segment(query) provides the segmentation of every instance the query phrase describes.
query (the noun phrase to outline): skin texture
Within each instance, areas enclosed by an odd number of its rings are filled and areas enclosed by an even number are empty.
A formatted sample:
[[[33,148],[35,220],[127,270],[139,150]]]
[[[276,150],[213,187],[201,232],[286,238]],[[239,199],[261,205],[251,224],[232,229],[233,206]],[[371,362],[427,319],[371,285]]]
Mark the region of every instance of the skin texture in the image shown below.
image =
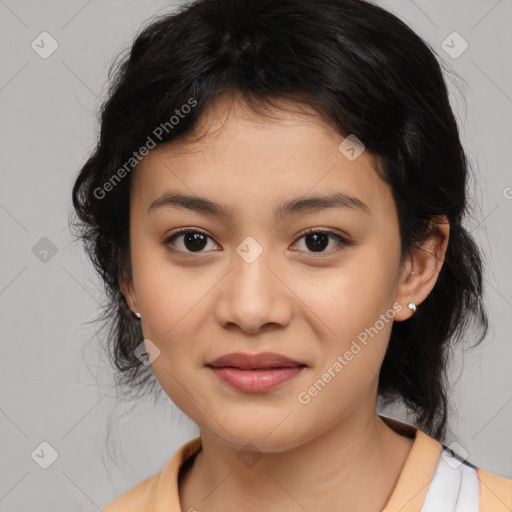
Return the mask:
[[[222,96],[202,118],[196,134],[207,134],[197,142],[180,140],[155,149],[138,165],[132,177],[130,220],[132,276],[121,279],[123,293],[132,312],[140,312],[144,337],[159,347],[160,355],[151,363],[155,376],[172,401],[199,426],[203,446],[180,486],[182,511],[194,507],[200,511],[263,510],[320,510],[381,511],[389,499],[413,442],[393,431],[376,414],[378,375],[393,323],[389,320],[362,348],[307,404],[299,403],[298,394],[307,391],[351,346],[361,332],[377,323],[382,313],[397,311],[393,321],[406,321],[412,314],[408,302],[420,305],[434,286],[443,262],[449,235],[448,222],[437,223],[422,249],[400,267],[400,243],[396,208],[389,186],[375,173],[373,157],[366,151],[352,162],[337,149],[344,138],[311,112],[274,110],[272,119],[259,118],[238,96]],[[297,377],[263,393],[243,393],[226,386],[205,364],[223,354],[238,352],[276,352],[309,365]],[[337,191],[359,198],[371,209],[368,214],[353,208],[332,208],[274,217],[272,210],[284,201]],[[150,203],[171,191],[200,196],[233,209],[232,216],[222,217],[169,206],[148,210]],[[179,236],[165,247],[164,240],[181,228],[206,230],[209,238],[199,254]],[[304,230],[317,227],[334,233],[323,252],[315,251]],[[253,237],[264,251],[249,264],[235,250],[247,236]],[[237,455],[247,442],[255,445],[261,458],[249,468]],[[345,237],[350,243],[342,244],[335,234]]]

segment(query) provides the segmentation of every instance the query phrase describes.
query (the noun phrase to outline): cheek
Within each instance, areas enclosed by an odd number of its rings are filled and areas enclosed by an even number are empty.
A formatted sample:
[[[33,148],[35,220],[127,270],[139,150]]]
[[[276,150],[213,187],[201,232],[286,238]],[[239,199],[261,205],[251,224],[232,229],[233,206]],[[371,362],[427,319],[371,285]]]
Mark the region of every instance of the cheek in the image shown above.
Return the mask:
[[[319,386],[324,382],[329,382],[320,399],[312,401],[327,403],[331,400],[336,400],[340,407],[348,406],[359,396],[366,393],[378,375],[386,350],[395,315],[393,278],[396,264],[392,251],[383,257],[376,248],[368,246],[355,253],[353,257],[346,259],[342,267],[323,274],[318,274],[313,278],[297,282],[297,293],[308,307],[303,308],[304,314],[308,316],[307,321],[315,330],[322,361],[313,379],[320,379]],[[337,359],[341,355],[341,362]]]
[[[158,332],[160,336],[172,328],[205,293],[208,289],[201,285],[197,275],[192,268],[187,269],[181,268],[172,263],[167,250],[156,241],[147,236],[139,236],[135,235],[132,240],[132,259],[133,277],[138,299],[140,303],[142,318],[146,320],[143,324]]]
[[[306,380],[298,391],[296,399],[300,405],[298,410],[307,418],[323,418],[324,424],[334,424],[343,416],[351,412],[374,391],[376,392],[380,368],[386,352],[394,315],[393,308],[380,309],[375,305],[368,305],[364,308],[355,307],[353,302],[347,301],[345,310],[339,308],[328,318],[323,319],[329,323],[332,331],[319,343],[318,348],[322,353],[320,363]],[[370,314],[367,309],[378,312],[378,314]]]
[[[319,272],[293,276],[294,292],[309,308],[312,318],[316,315],[333,334],[337,334],[346,339],[352,336],[356,336],[361,330],[372,325],[379,317],[390,309],[393,303],[395,292],[394,282],[393,278],[396,272],[396,264],[393,260],[393,254],[383,255],[376,249],[369,247],[366,251],[356,251],[337,268],[326,269]]]

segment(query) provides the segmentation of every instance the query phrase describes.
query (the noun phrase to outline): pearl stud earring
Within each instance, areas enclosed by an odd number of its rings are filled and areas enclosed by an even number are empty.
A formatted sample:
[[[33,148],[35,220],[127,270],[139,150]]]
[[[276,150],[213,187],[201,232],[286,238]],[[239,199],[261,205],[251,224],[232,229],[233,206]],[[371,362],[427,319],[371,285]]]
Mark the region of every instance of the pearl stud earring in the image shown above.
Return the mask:
[[[139,312],[134,312],[134,314],[139,320],[141,317],[141,316]],[[132,299],[131,301],[133,306],[135,309],[135,305]]]

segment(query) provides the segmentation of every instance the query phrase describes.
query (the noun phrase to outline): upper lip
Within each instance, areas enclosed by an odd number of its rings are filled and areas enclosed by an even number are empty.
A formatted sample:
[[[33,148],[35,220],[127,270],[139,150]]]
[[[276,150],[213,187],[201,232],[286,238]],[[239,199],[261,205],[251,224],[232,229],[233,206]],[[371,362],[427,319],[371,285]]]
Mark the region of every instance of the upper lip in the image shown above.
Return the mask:
[[[236,353],[227,354],[207,363],[206,365],[212,367],[232,367],[247,370],[247,369],[270,368],[277,368],[303,366],[308,366],[303,363],[291,359],[285,356],[275,353],[268,352],[255,354],[251,354],[238,352]]]

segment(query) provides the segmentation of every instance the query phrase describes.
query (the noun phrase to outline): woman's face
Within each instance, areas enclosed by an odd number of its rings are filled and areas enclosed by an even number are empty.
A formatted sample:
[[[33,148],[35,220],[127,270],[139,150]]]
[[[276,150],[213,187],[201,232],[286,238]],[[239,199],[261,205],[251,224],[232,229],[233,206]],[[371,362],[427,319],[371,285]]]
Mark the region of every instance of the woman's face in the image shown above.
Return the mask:
[[[157,347],[160,353],[151,364],[157,379],[172,401],[202,429],[236,447],[251,442],[265,451],[280,451],[305,443],[353,415],[375,414],[378,377],[393,321],[407,319],[411,313],[406,304],[413,298],[400,296],[400,244],[397,214],[390,187],[376,175],[369,152],[359,154],[338,147],[344,139],[316,117],[276,111],[280,119],[260,119],[242,102],[220,99],[199,124],[210,131],[201,141],[187,146],[181,142],[155,148],[139,165],[132,176],[130,228],[133,281],[123,288],[128,302],[140,315],[149,354]],[[259,392],[234,387],[220,378],[221,373],[206,365],[218,357],[237,352],[253,354],[265,352],[278,353],[306,366],[298,370],[284,370],[291,378]],[[196,198],[181,205],[169,198],[175,193]],[[315,198],[332,198],[337,194],[338,200],[315,206]],[[303,235],[309,228],[319,228],[320,234]],[[184,227],[189,232],[168,240]],[[346,195],[358,200],[341,200]]]

